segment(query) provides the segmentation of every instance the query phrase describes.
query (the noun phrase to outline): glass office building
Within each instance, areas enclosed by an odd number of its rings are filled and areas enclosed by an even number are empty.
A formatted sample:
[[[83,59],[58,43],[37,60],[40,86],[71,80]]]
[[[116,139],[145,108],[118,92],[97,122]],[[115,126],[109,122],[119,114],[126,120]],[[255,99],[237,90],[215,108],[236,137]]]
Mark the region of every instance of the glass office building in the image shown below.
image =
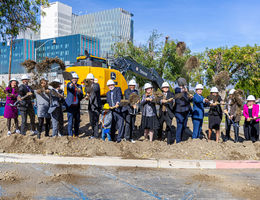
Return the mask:
[[[89,35],[98,38],[100,41],[101,57],[105,57],[113,54],[113,45],[118,42],[122,42],[133,41],[133,22],[132,18],[133,14],[121,8],[112,9],[79,16],[72,14],[72,33],[76,33],[85,35]]]
[[[76,57],[84,54],[84,50],[86,50],[91,54],[96,56],[100,56],[100,43],[98,39],[84,35],[78,34],[73,35],[59,37],[42,40],[34,40],[21,39],[15,40],[13,45],[12,60],[12,73],[24,73],[25,71],[21,64],[23,62],[28,59],[35,60],[35,48],[36,50],[36,61],[38,62],[42,60],[46,57],[52,58],[57,57],[64,61],[66,65],[76,62]],[[4,74],[8,73],[9,62],[9,58],[10,46],[0,42],[0,74]],[[53,39],[56,39],[54,44]]]

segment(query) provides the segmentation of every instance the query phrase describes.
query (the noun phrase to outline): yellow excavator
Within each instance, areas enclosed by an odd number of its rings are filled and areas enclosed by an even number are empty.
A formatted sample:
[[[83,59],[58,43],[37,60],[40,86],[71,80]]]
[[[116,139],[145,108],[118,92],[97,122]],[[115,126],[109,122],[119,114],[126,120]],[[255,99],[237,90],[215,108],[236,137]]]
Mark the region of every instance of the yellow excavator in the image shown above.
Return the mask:
[[[137,75],[142,76],[142,77],[151,81],[155,88],[159,88],[163,82],[163,80],[156,71],[155,69],[151,68],[147,68],[138,63],[131,58],[121,57],[116,58],[111,60],[111,66],[108,65],[107,59],[99,57],[94,56],[89,54],[85,50],[85,55],[77,57],[77,62],[71,66],[67,67],[63,75],[65,82],[65,87],[72,77],[70,75],[74,72],[78,74],[79,78],[78,84],[82,84],[84,93],[85,92],[84,85],[84,81],[88,73],[92,73],[97,80],[100,86],[101,97],[105,97],[108,91],[107,82],[110,78],[114,81],[117,87],[120,87],[123,93],[128,87],[127,82],[124,76],[127,71],[131,71]],[[65,89],[65,96],[67,91],[66,88]]]

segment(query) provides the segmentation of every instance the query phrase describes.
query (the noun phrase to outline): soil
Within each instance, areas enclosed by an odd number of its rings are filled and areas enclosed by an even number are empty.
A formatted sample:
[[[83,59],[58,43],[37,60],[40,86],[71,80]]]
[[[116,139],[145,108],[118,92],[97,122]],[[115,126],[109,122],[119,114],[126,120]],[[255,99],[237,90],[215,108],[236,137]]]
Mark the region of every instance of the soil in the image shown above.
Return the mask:
[[[184,141],[180,143],[171,145],[167,145],[166,141],[160,141],[156,140],[152,142],[144,140],[141,132],[135,132],[136,138],[136,143],[127,142],[123,141],[119,143],[104,141],[97,139],[88,139],[91,134],[91,129],[89,124],[88,115],[84,113],[81,117],[80,137],[76,138],[67,137],[67,136],[51,138],[42,136],[41,139],[37,139],[36,136],[30,136],[30,131],[27,132],[26,137],[19,134],[12,134],[11,136],[7,136],[6,118],[0,118],[0,153],[21,153],[44,154],[50,154],[66,156],[84,156],[88,157],[99,156],[113,156],[131,159],[167,158],[174,159],[189,159],[218,160],[260,160],[260,142],[253,143],[249,141],[246,141],[238,143],[231,141],[216,143],[213,136],[212,140],[208,140],[206,134],[208,124],[204,123],[203,128],[204,138],[193,140],[190,138],[192,133],[192,122],[189,117],[188,128],[185,130]],[[141,117],[137,115],[136,126],[140,126]],[[243,133],[240,132],[240,140],[243,141]],[[173,124],[176,128],[176,120],[174,119]],[[224,132],[224,127],[222,127],[222,136]],[[65,131],[67,128],[67,123],[65,123]],[[13,126],[12,128],[13,132],[15,130]],[[65,121],[67,118],[65,115]]]

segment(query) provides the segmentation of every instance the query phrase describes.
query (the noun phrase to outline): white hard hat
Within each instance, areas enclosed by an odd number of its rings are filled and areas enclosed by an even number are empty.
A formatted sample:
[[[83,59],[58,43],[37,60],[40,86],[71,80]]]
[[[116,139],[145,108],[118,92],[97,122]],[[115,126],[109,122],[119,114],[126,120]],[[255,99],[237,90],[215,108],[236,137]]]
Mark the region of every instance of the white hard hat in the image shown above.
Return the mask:
[[[115,85],[115,82],[114,81],[110,79],[110,80],[107,81],[107,86],[111,85]]]
[[[149,83],[145,83],[144,88],[145,90],[149,88],[152,88],[152,85]]]
[[[48,79],[44,76],[39,79],[42,80],[48,81]]]
[[[236,90],[235,89],[231,89],[229,92],[229,95],[232,95]]]
[[[61,80],[57,78],[52,81],[55,82],[62,84]]]
[[[256,100],[254,96],[253,95],[249,95],[247,98],[247,101],[255,101]]]
[[[217,87],[212,87],[214,88],[211,88],[210,92],[213,93],[218,93],[219,92]]]
[[[133,79],[131,80],[130,80],[128,85],[132,86],[130,85],[135,86],[137,85],[137,84],[135,80]]]
[[[19,81],[15,78],[11,78],[9,82],[15,81],[17,82]]]
[[[75,79],[79,79],[79,75],[78,77],[77,73],[73,72],[75,73],[72,73],[72,78]]]
[[[196,90],[199,89],[204,89],[203,85],[201,84],[197,84],[195,88]]]
[[[24,74],[21,78],[21,80],[29,80],[31,78],[26,74]]]
[[[98,83],[98,79],[96,78],[94,78],[94,82],[97,83]]]
[[[91,73],[89,73],[86,78],[87,79],[94,79],[94,75]]]
[[[166,87],[170,87],[170,86],[167,82],[163,82],[163,83],[161,87],[162,88]]]

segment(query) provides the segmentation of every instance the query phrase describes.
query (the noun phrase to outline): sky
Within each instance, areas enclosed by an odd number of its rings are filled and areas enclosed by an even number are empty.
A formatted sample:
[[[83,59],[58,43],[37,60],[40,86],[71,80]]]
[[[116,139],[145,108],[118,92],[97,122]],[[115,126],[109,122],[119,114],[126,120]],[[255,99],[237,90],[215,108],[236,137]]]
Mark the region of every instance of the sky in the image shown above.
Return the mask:
[[[133,18],[134,22],[134,40],[135,44],[145,44],[149,36],[154,29],[165,36],[168,35],[172,39],[185,42],[190,49],[195,53],[204,51],[207,48],[214,48],[226,46],[230,47],[234,45],[244,46],[248,44],[252,45],[256,44],[260,45],[260,0],[58,0],[72,7],[73,13],[81,15],[114,8],[122,8],[134,14]]]

